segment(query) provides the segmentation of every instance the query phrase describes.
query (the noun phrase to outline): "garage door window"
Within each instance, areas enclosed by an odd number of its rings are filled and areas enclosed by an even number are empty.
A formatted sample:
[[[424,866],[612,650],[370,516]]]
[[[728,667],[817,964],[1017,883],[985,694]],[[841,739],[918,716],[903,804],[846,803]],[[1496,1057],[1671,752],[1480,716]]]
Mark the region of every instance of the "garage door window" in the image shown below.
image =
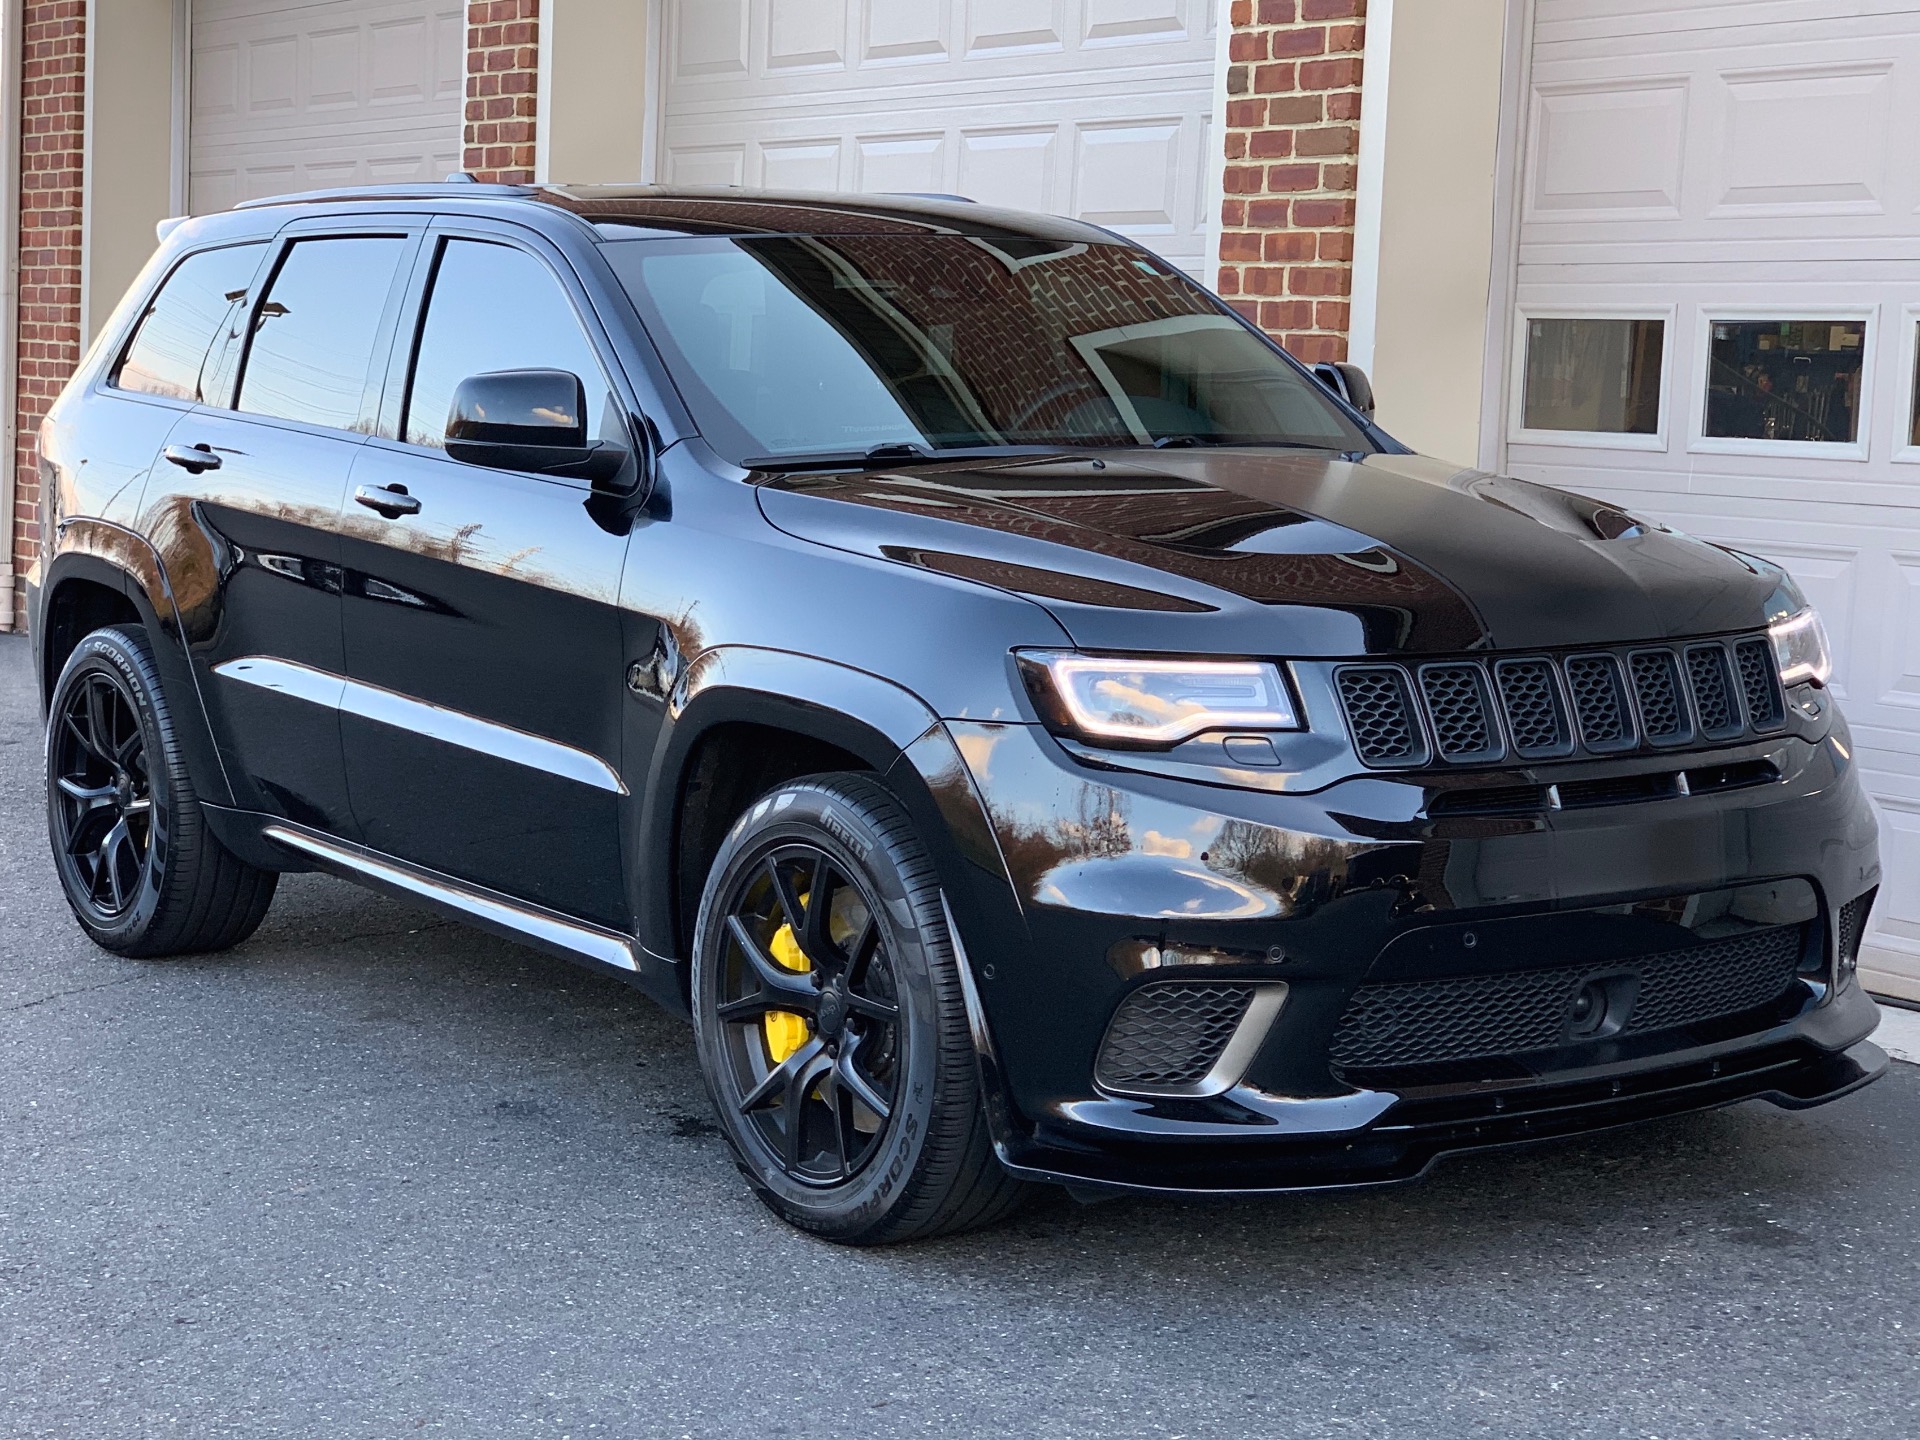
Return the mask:
[[[1666,321],[1649,318],[1538,317],[1526,320],[1525,384],[1522,421],[1523,430],[1635,436],[1659,435]]]
[[[1804,443],[1855,444],[1859,438],[1859,414],[1867,329],[1864,319],[1810,319],[1806,320],[1720,320],[1712,321],[1704,432],[1707,437]]]

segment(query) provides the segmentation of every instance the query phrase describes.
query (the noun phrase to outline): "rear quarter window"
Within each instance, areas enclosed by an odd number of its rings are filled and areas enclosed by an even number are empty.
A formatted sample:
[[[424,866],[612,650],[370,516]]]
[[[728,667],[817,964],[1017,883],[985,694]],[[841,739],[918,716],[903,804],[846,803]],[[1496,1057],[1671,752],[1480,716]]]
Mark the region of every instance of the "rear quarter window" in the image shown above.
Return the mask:
[[[122,390],[198,403],[212,398],[228,346],[239,340],[239,323],[246,310],[248,289],[267,247],[264,241],[205,251],[186,257],[167,277],[140,320],[119,361],[109,383]]]

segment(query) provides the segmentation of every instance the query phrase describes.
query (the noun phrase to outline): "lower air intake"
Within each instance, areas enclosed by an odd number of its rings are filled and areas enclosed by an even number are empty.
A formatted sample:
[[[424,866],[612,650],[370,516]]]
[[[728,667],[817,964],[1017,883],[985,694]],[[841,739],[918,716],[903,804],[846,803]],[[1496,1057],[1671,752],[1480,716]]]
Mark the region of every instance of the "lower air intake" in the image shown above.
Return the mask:
[[[1751,1010],[1781,998],[1794,982],[1802,954],[1803,926],[1784,926],[1674,951],[1610,963],[1362,986],[1350,1000],[1334,1036],[1330,1058],[1344,1070],[1380,1070],[1504,1057],[1554,1049],[1575,1041],[1568,1028],[1579,995],[1595,977],[1634,976],[1634,994],[1620,1033],[1642,1033],[1694,1024]]]
[[[1254,986],[1244,984],[1165,982],[1138,989],[1124,1000],[1109,1025],[1096,1066],[1096,1082],[1110,1090],[1154,1093],[1176,1092],[1199,1085],[1214,1069],[1254,1000]]]

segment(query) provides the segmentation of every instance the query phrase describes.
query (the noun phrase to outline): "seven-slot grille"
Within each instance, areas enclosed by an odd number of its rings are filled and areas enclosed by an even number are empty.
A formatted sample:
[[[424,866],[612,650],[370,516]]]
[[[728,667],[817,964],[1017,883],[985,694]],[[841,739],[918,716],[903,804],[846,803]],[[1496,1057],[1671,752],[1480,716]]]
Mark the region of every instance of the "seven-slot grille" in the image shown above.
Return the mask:
[[[1664,749],[1697,741],[1721,743],[1782,729],[1786,711],[1770,640],[1754,638],[1562,655],[1438,662],[1407,669],[1395,664],[1347,665],[1336,670],[1336,686],[1361,760],[1375,768],[1412,768],[1436,759],[1451,764],[1489,763],[1511,756],[1531,761],[1587,754],[1615,754],[1648,746]]]

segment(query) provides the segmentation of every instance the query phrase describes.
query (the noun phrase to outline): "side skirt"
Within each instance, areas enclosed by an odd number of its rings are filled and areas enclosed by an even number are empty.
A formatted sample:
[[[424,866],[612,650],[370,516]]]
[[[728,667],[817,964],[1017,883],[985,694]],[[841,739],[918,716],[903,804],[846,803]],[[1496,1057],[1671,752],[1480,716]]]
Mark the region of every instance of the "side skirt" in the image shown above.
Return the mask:
[[[414,901],[504,937],[532,945],[585,966],[613,974],[637,986],[675,1014],[686,1014],[674,963],[643,948],[635,938],[482,888],[391,856],[276,819],[265,824],[260,835],[313,866],[401,899]]]

